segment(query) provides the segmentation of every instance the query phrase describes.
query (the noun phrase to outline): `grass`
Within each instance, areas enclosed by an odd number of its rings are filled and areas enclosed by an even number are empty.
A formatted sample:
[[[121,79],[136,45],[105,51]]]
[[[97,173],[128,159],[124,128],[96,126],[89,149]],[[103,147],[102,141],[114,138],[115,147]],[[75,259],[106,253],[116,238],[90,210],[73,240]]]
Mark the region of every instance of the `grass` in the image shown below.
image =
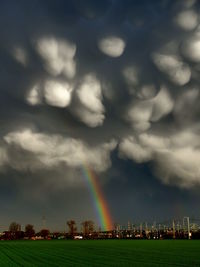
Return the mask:
[[[113,266],[118,267],[134,266],[138,267],[161,266],[186,266],[191,267],[200,266],[200,241],[196,240],[76,240],[72,241],[64,240],[53,240],[49,241],[0,241],[0,267],[19,266],[35,267],[44,266],[74,266],[80,267],[85,266],[89,267],[102,266]]]

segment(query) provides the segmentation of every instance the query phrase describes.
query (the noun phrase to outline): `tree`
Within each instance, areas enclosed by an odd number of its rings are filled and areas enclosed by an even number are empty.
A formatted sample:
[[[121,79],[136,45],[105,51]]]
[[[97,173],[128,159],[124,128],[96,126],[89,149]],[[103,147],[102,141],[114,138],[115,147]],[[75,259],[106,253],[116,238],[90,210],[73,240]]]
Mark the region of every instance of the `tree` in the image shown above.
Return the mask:
[[[74,220],[71,220],[67,221],[67,224],[69,228],[69,234],[73,239],[73,237],[77,230],[76,223]]]
[[[89,233],[93,233],[94,231],[94,222],[90,220],[89,223]]]
[[[43,238],[47,239],[50,233],[51,232],[47,229],[43,229],[40,231],[40,234]]]
[[[35,234],[34,226],[30,224],[27,224],[25,227],[25,236],[29,238],[33,237]]]
[[[17,231],[21,231],[21,225],[15,222],[12,222],[9,227],[9,231],[13,233],[16,233]]]
[[[12,222],[9,227],[9,230],[11,234],[11,238],[14,239],[19,239],[23,237],[22,234],[23,232],[21,230],[21,225],[15,222]]]
[[[94,231],[94,222],[90,220],[82,222],[83,232],[83,233],[87,238],[89,235],[90,234]]]

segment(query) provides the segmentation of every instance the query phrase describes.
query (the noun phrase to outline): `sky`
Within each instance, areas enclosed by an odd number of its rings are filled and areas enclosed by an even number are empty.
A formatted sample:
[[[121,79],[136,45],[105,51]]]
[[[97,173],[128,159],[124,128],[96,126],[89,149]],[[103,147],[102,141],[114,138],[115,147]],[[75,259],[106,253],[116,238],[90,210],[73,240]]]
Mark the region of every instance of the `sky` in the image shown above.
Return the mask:
[[[126,225],[128,221],[135,223],[150,221],[160,222],[186,216],[199,218],[200,186],[200,125],[199,121],[200,109],[200,2],[193,0],[103,0],[99,1],[89,0],[51,0],[47,1],[43,0],[2,0],[0,4],[0,208],[0,231],[7,229],[12,220],[22,224],[32,223],[38,231],[43,226],[41,218],[46,217],[46,227],[52,230],[66,230],[66,220],[75,219],[78,225],[84,220],[91,219],[98,225],[97,215],[88,185],[83,176],[83,167],[87,166],[94,171],[114,222]]]

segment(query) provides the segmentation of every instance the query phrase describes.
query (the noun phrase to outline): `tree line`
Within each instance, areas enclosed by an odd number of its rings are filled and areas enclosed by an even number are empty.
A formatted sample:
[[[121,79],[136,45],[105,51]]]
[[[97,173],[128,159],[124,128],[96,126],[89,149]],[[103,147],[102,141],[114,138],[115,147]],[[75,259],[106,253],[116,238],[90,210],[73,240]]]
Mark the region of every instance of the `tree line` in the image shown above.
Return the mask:
[[[87,220],[81,223],[83,236],[86,237],[87,237],[93,233],[94,231],[94,222],[90,220]],[[76,223],[74,220],[71,220],[67,221],[67,223],[69,231],[69,233],[68,231],[70,237],[73,238],[77,232],[77,228]]]
[[[34,225],[30,224],[26,224],[25,227],[24,231],[22,231],[21,226],[20,224],[16,222],[12,222],[9,226],[9,230],[8,231],[4,231],[2,238],[5,239],[9,239],[13,240],[18,239],[22,239],[26,238],[27,239],[31,239],[35,237],[35,236],[39,236],[45,239],[49,238],[50,232],[48,229],[41,229],[37,234],[34,228]],[[81,223],[82,230],[81,233],[83,237],[88,238],[94,231],[94,222],[91,220],[86,220]],[[77,229],[77,225],[75,221],[76,220],[69,220],[66,222],[68,229],[68,230],[65,237],[73,239],[75,235],[80,234],[80,232],[78,233]]]

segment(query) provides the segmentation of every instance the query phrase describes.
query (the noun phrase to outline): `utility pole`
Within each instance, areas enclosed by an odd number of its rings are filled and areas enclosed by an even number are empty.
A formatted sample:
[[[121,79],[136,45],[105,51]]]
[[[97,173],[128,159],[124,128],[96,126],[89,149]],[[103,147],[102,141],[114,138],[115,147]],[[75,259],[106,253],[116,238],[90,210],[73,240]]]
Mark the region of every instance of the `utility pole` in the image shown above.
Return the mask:
[[[173,239],[177,238],[176,237],[175,232],[175,224],[174,219],[172,223],[173,233]]]
[[[184,236],[185,234],[185,225],[184,220],[185,216],[183,219],[183,225],[182,223],[183,228],[182,226],[183,230]]]
[[[46,229],[46,218],[43,214],[42,219],[43,229]]]
[[[190,239],[191,238],[190,233],[190,222],[189,217],[184,217],[183,220],[183,226],[184,224],[185,219],[187,222],[187,229],[188,239]],[[185,232],[185,226],[184,228],[184,234]]]
[[[178,221],[177,226],[178,233],[180,233],[180,225]]]
[[[140,223],[140,237],[142,237],[142,223]]]
[[[145,231],[147,237],[148,231],[148,226],[146,221],[145,226]]]
[[[187,221],[188,231],[188,239],[190,239],[190,224],[189,217],[187,217]]]
[[[132,230],[131,229],[131,225],[129,220],[128,222],[128,231]]]

